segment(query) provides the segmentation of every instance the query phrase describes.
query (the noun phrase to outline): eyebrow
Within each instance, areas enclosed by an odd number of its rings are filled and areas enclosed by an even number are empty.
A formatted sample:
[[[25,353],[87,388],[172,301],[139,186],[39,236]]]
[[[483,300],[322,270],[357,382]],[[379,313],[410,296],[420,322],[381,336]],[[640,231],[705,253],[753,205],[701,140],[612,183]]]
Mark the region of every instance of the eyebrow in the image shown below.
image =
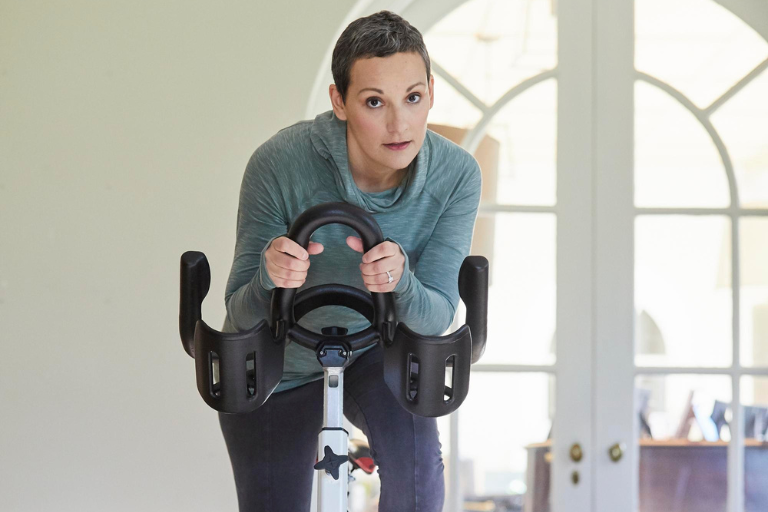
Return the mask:
[[[379,93],[380,94],[385,94],[382,90],[374,88],[365,88],[361,90],[360,90],[358,94],[358,95],[365,91],[374,91]],[[411,91],[413,88],[419,85],[425,85],[424,82],[417,82],[409,87],[406,91],[407,92]]]

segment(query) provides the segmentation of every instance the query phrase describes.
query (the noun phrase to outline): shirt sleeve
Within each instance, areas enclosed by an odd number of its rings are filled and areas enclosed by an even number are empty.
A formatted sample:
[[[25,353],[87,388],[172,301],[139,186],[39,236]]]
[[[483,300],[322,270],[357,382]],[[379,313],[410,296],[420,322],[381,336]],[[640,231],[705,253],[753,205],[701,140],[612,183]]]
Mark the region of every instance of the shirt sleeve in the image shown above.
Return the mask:
[[[405,271],[394,290],[397,318],[415,332],[428,336],[442,335],[451,325],[459,302],[458,279],[460,267],[470,250],[474,226],[479,206],[482,180],[479,166],[473,157],[471,170],[457,186],[444,211],[439,217],[433,232],[412,272],[407,253],[400,247],[406,258]]]
[[[274,163],[270,157],[268,147],[262,144],[254,153],[246,167],[240,191],[236,233],[235,254],[225,293],[227,317],[224,327],[225,331],[240,331],[250,329],[263,319],[268,319],[271,297],[271,291],[275,286],[266,270],[264,254],[274,239],[287,234],[288,227],[283,210],[275,199],[282,197],[274,169]]]

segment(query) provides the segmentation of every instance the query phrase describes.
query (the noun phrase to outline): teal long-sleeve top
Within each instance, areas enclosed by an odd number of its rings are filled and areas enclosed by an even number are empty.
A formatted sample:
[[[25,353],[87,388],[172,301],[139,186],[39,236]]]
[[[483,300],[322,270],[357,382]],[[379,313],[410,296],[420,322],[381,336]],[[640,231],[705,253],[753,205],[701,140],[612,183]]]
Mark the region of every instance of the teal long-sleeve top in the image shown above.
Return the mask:
[[[396,187],[381,192],[365,193],[357,187],[349,169],[346,136],[346,124],[329,111],[311,120],[301,121],[280,131],[256,149],[246,167],[240,191],[234,260],[225,291],[226,315],[223,332],[234,332],[250,329],[263,319],[268,319],[272,291],[275,287],[265,267],[264,254],[274,238],[286,235],[291,224],[307,208],[326,202],[346,202],[372,213],[387,240],[397,243],[405,257],[405,272],[393,291],[397,320],[422,335],[441,335],[450,327],[459,302],[458,273],[463,260],[469,253],[481,192],[481,171],[473,156],[456,144],[430,130],[401,183]],[[310,240],[324,244],[323,253],[312,255],[306,281],[297,291],[322,284],[337,283],[355,287],[367,292],[359,268],[363,256],[346,245],[347,236],[360,236],[350,227],[331,223],[316,230]],[[322,369],[313,351],[290,342],[286,348],[283,377],[275,392],[287,390],[323,378]],[[312,311],[299,320],[299,325],[317,333],[327,326],[345,327],[353,334],[371,325],[361,314],[342,306],[325,306]],[[353,354],[354,361],[362,351]]]

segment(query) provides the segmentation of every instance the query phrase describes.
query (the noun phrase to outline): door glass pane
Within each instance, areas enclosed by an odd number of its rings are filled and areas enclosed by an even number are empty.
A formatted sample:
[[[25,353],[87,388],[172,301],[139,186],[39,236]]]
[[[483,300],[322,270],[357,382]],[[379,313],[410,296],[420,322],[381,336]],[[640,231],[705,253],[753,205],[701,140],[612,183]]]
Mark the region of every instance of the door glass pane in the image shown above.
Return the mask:
[[[744,407],[745,449],[745,512],[762,512],[768,510],[768,377],[758,377],[746,376],[741,379],[741,402]]]
[[[768,141],[765,136],[768,131],[768,70],[765,70],[712,114],[712,122],[722,137],[732,159],[737,182],[741,206],[747,208],[768,208]]]
[[[444,79],[438,73],[433,73],[435,83],[434,86],[434,103],[428,114],[429,123],[451,126],[464,129],[470,129],[479,122],[482,115],[481,111],[455,89]],[[454,140],[460,146],[462,142],[460,138],[458,141]]]
[[[677,375],[639,375],[636,379],[636,409],[640,426],[639,501],[639,512],[673,511],[678,512],[725,512],[727,496],[727,456],[729,433],[725,411],[731,400],[731,379],[727,376]]]
[[[371,474],[367,473],[362,469],[362,465],[352,471],[350,483],[348,489],[348,508],[349,512],[366,512],[377,506],[380,494],[380,481],[376,470]],[[355,455],[362,458],[366,456],[365,450],[368,445],[368,441],[364,433],[359,429],[353,425],[345,418],[344,421],[344,426],[349,433],[350,447],[355,447]],[[317,492],[316,486],[312,493]],[[366,459],[361,459],[361,465]]]
[[[485,256],[489,260],[491,272],[489,289],[488,334],[487,349],[479,364],[524,364],[549,365],[555,363],[555,337],[556,297],[555,268],[556,218],[554,214],[519,214],[499,213],[479,216],[474,236],[472,253]],[[463,306],[458,314],[463,315]]]
[[[510,88],[528,78],[555,67],[556,63],[556,21],[551,0],[470,0],[457,8],[428,31],[424,37],[432,59],[444,67],[449,74],[461,81],[464,86],[487,105],[493,104]]]
[[[482,171],[483,179],[483,194],[481,200],[483,204],[554,205],[556,193],[556,81],[548,80],[533,87],[514,99],[491,120],[474,153]],[[467,135],[479,118],[478,110],[463,99],[450,106],[447,101],[439,102],[439,92],[435,92],[435,105],[430,115],[429,129],[460,145],[464,144]],[[449,84],[444,82],[444,87],[451,91]]]
[[[553,79],[541,83],[527,90],[514,99],[495,116],[488,127],[487,133],[500,143],[496,202],[500,204],[541,205],[554,205],[556,200],[556,136],[557,114],[557,82]]]
[[[556,66],[556,21],[553,2],[546,0],[470,0],[457,8],[428,31],[424,36],[432,59],[479,100],[490,107],[513,87]],[[484,179],[494,184],[488,195],[484,194],[483,201],[489,203],[554,206],[556,197],[555,164],[557,86],[555,80],[548,80],[529,89],[502,105],[490,121],[481,144],[486,143],[487,165],[481,164]],[[481,111],[467,99],[458,100],[459,93],[436,73],[435,104],[430,115],[430,122],[468,130],[477,123]],[[462,144],[464,132],[459,140],[450,139]],[[446,97],[441,100],[441,90]]]
[[[520,374],[472,372],[471,390],[459,413],[461,476],[460,480],[465,511],[497,511],[548,510],[550,483],[549,435],[554,414],[554,376],[542,373]]]
[[[664,91],[645,82],[637,81],[635,87],[635,203],[637,207],[727,207],[730,203],[728,183],[722,160],[710,136],[697,118],[677,101]]]
[[[714,1],[710,0],[635,0],[635,62],[636,68],[666,82],[680,91],[701,108],[705,108],[768,56],[768,43],[742,20]]]
[[[730,225],[726,217],[714,216],[666,216],[640,216],[636,219],[635,260],[635,308],[637,316],[635,340],[636,362],[637,366],[730,366],[732,359],[732,300],[730,282]]]
[[[740,318],[741,361],[744,366],[768,366],[768,218],[752,218],[740,219],[740,302]]]

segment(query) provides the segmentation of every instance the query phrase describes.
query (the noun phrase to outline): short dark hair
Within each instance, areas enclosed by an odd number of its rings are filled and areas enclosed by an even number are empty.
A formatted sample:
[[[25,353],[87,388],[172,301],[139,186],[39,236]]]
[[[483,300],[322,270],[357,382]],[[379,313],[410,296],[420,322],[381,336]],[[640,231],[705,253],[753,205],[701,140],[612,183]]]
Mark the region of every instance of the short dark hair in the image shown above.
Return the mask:
[[[401,52],[417,52],[422,58],[426,67],[427,82],[430,76],[430,59],[421,34],[418,30],[401,17],[390,11],[383,10],[369,16],[357,19],[348,25],[339,38],[333,51],[331,68],[335,84],[344,102],[351,80],[350,75],[352,66],[355,61],[362,58],[384,57]]]

